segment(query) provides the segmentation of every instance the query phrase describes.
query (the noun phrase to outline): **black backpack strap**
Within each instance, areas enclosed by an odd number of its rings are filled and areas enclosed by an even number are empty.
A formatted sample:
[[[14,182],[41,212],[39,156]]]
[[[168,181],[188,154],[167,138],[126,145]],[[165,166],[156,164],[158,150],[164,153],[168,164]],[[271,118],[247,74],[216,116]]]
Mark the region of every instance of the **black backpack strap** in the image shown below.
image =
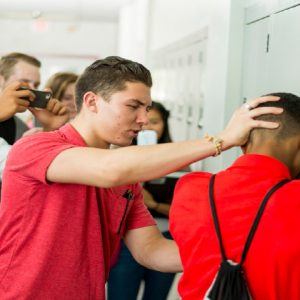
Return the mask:
[[[245,260],[247,254],[251,243],[255,233],[264,210],[269,199],[273,193],[285,184],[291,180],[287,179],[284,179],[279,182],[268,191],[263,200],[260,206],[253,223],[246,241],[242,254],[240,264],[242,265]]]
[[[214,190],[215,174],[213,174],[210,180],[209,187],[209,196],[210,204],[212,212],[213,219],[216,232],[218,239],[222,257],[222,260],[227,260],[223,244],[221,235],[219,222],[218,219],[215,205],[214,194]]]
[[[249,233],[242,253],[241,260],[239,264],[242,265],[245,259],[249,249],[252,240],[256,231],[258,225],[267,203],[269,199],[274,192],[285,184],[291,180],[285,179],[279,182],[268,191],[263,200],[260,206],[252,226]],[[215,228],[218,239],[221,252],[222,256],[222,260],[227,260],[225,252],[221,235],[220,227],[217,215],[214,196],[214,190],[215,174],[213,174],[210,180],[209,187],[209,197],[212,214]]]

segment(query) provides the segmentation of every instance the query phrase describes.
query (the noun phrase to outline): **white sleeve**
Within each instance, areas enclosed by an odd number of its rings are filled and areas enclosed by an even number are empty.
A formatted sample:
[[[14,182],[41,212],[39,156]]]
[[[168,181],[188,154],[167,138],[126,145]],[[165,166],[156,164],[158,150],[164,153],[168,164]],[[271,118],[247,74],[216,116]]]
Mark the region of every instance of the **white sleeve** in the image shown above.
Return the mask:
[[[11,148],[11,144],[10,146],[4,139],[0,137],[0,179],[2,180],[3,171],[5,166],[6,161],[8,153]]]

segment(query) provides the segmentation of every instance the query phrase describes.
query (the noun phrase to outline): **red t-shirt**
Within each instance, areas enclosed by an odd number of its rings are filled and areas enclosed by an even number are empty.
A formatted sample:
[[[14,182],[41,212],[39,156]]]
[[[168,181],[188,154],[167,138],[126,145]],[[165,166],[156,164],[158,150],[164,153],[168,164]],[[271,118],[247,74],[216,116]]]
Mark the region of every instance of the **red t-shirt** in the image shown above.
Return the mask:
[[[254,300],[300,300],[300,236],[298,231],[300,227],[300,181],[294,180],[278,190],[271,196],[259,224],[244,264],[245,274],[250,291]],[[195,172],[183,177],[177,185],[170,214],[170,227],[172,235],[179,246],[184,272],[179,284],[179,292],[184,300],[197,300],[203,298],[217,272],[221,259],[221,254],[213,222],[208,195],[208,187],[211,174],[202,172]],[[259,155],[243,155],[230,168],[217,174],[215,184],[215,195],[216,207],[223,241],[227,258],[239,262],[243,247],[260,204],[267,191],[278,182],[285,178],[290,178],[288,168],[279,161],[270,157]]]
[[[49,165],[60,152],[71,147],[86,146],[84,141],[71,125],[67,125],[54,132],[38,134],[21,139],[13,147],[9,155],[4,175],[0,213],[0,299],[61,300],[70,300],[105,299],[105,284],[108,274],[111,257],[123,233],[128,230],[156,224],[144,205],[140,185],[136,184],[111,188],[96,188],[88,185],[51,183],[46,181],[46,172]],[[128,201],[124,195],[127,190],[132,191],[133,199]]]

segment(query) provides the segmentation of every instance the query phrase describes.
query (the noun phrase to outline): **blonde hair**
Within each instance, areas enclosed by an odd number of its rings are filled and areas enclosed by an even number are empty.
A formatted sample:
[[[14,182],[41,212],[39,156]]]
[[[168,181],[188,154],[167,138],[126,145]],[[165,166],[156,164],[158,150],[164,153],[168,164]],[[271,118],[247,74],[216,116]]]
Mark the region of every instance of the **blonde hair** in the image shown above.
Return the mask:
[[[52,97],[58,99],[58,100],[62,100],[62,98],[68,85],[77,81],[78,77],[78,75],[74,73],[68,72],[60,72],[53,74],[48,80],[45,86],[45,88],[50,88],[52,92]]]

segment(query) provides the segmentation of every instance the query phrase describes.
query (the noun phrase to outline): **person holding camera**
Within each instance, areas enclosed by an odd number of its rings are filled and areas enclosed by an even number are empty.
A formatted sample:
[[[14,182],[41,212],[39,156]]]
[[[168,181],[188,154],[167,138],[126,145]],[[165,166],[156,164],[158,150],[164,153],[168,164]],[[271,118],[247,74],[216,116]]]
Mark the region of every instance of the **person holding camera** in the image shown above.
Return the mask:
[[[32,91],[26,90],[18,90],[22,87],[35,90],[40,86],[40,72],[41,62],[33,56],[21,53],[11,53],[1,57],[0,62],[0,137],[4,138],[8,144],[12,144],[24,134],[29,129],[27,125],[19,118],[15,115],[18,113],[25,112],[28,108],[41,123],[45,130],[51,130],[56,129],[62,125],[67,121],[68,113],[66,107],[62,103],[55,99],[51,99],[47,104],[44,110],[36,110],[34,107],[30,108],[30,102],[34,101],[36,96]]]
[[[34,103],[36,96],[30,89],[36,90],[39,86],[40,82],[40,70],[41,62],[34,57],[21,53],[11,53],[1,57],[0,62],[0,192],[3,171],[5,166],[7,156],[12,144],[23,135],[33,131],[15,114],[24,112],[29,109],[41,124],[44,131],[53,130],[58,128],[68,120],[68,111],[64,104],[53,98],[48,102],[44,109],[38,110],[30,106],[30,103]],[[20,90],[25,87],[26,89]]]
[[[105,300],[105,286],[109,273],[112,256],[122,238],[136,260],[144,266],[163,272],[174,272],[183,271],[177,246],[174,241],[165,239],[161,234],[143,201],[142,188],[137,182],[157,178],[204,158],[215,155],[234,146],[245,144],[253,127],[278,128],[278,123],[255,120],[258,115],[269,113],[282,113],[282,108],[254,108],[260,103],[266,101],[277,101],[277,97],[258,98],[251,101],[252,110],[238,109],[229,124],[214,140],[200,139],[181,142],[142,146],[131,146],[132,141],[148,121],[147,113],[151,105],[150,91],[152,84],[151,73],[142,64],[119,57],[114,56],[98,60],[85,69],[76,84],[76,100],[78,113],[73,120],[56,131],[46,132],[22,138],[12,148],[5,168],[0,211],[0,300],[15,299],[61,299],[65,300],[84,299]],[[120,147],[116,149],[109,149],[112,144]]]

